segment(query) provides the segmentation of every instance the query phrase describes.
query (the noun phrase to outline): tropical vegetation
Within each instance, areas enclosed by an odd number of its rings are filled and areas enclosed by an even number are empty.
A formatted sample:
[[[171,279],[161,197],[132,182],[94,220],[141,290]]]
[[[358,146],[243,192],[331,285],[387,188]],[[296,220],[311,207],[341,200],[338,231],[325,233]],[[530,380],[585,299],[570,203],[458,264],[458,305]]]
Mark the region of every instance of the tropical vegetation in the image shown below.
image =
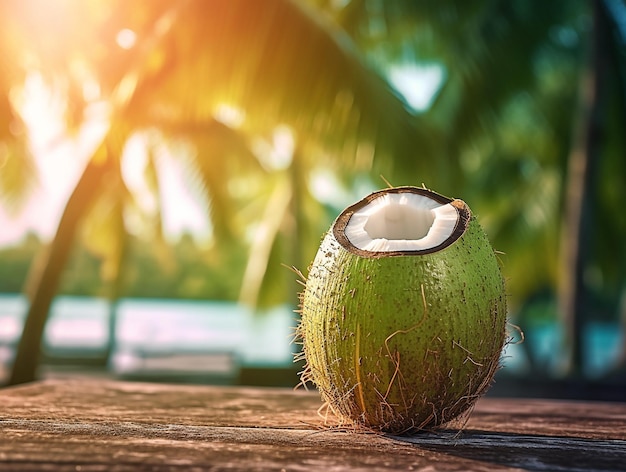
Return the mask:
[[[197,243],[192,235],[187,233],[174,242],[169,243],[166,248],[152,240],[131,236],[128,243],[129,247],[128,259],[125,263],[124,279],[118,296],[128,298],[153,298],[233,301],[238,299],[241,281],[246,265],[246,254],[243,247],[241,251],[229,251],[219,254],[212,248]],[[102,283],[106,262],[87,246],[78,241],[73,248],[63,272],[57,295],[105,298],[109,296],[108,286]],[[33,261],[44,251],[46,243],[35,234],[29,232],[19,244],[0,248],[0,293],[19,294],[27,287],[29,270]],[[227,272],[223,267],[230,267]]]
[[[64,100],[67,134],[99,123],[103,130],[66,205],[51,245],[32,267],[27,292],[31,303],[11,382],[32,380],[46,315],[72,251],[79,240],[102,261],[102,284],[112,301],[123,293],[135,237],[148,234],[159,251],[163,271],[171,261],[162,232],[162,160],[172,158],[186,169],[187,181],[211,217],[213,255],[224,273],[230,271],[230,259],[245,254],[238,296],[252,305],[294,301],[295,287],[282,264],[304,270],[342,199],[325,199],[312,185],[321,175],[338,195],[351,195],[383,185],[381,174],[394,185],[422,185],[467,201],[500,251],[510,292],[511,315],[523,325],[525,309],[543,294],[559,301],[559,314],[567,325],[564,370],[575,373],[583,355],[581,333],[586,320],[596,315],[595,298],[610,299],[611,317],[617,317],[626,289],[626,217],[620,206],[625,196],[626,29],[626,8],[620,0],[469,0],[465,1],[339,0],[202,1],[3,0],[0,4],[0,160],[0,192],[7,207],[16,207],[32,185],[37,165],[28,152],[28,131],[20,114],[19,98],[30,78],[39,77]],[[426,69],[437,71],[439,80],[427,106],[415,108],[394,76]],[[140,158],[153,204],[146,209],[129,184],[123,165]],[[141,142],[141,157],[130,143]]]

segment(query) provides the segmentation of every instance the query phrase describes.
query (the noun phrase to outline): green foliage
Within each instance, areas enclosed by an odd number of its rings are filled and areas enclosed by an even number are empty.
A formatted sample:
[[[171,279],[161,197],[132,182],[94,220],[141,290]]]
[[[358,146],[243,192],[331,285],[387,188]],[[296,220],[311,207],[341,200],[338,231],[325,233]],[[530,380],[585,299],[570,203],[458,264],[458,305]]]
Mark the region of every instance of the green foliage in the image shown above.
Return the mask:
[[[109,283],[120,277],[130,293],[152,294],[159,275],[180,289],[165,290],[169,294],[213,293],[200,269],[187,269],[180,284],[172,281],[181,256],[163,248],[160,184],[154,148],[168,145],[185,169],[187,181],[210,215],[217,249],[206,265],[218,274],[213,282],[230,298],[236,292],[251,303],[271,303],[292,298],[293,286],[280,263],[305,270],[331,217],[311,190],[310,173],[325,166],[350,190],[363,175],[380,187],[380,172],[395,185],[423,183],[442,193],[467,200],[503,258],[513,308],[546,286],[555,292],[560,280],[559,257],[568,160],[578,111],[580,80],[589,48],[591,21],[589,1],[489,0],[447,1],[357,0],[338,2],[323,0],[250,2],[245,0],[137,1],[69,0],[54,10],[43,0],[4,1],[0,50],[8,57],[31,57],[27,70],[38,70],[67,100],[68,127],[84,123],[90,105],[99,100],[108,103],[114,128],[106,147],[120,167],[127,143],[134,135],[150,135],[146,181],[157,202],[156,215],[142,215],[151,230],[129,236],[128,215],[138,208],[118,168],[82,223],[81,236],[93,254],[104,261],[101,276]],[[607,94],[621,99],[610,101],[603,116],[606,132],[593,200],[594,221],[603,237],[594,239],[592,270],[599,271],[615,298],[623,288],[625,259],[620,237],[626,230],[621,204],[624,192],[624,55],[614,23],[608,56],[613,68]],[[433,106],[421,113],[412,113],[383,77],[391,64],[437,64],[446,72]],[[23,62],[2,61],[0,117],[4,123],[14,118],[13,106],[6,98],[25,73]],[[280,166],[268,159],[277,129],[286,129],[294,142],[294,153]],[[220,108],[226,105],[241,115],[241,123],[229,124],[219,119]],[[25,154],[9,169],[27,182],[29,162]],[[132,31],[135,43],[121,48],[118,33]],[[154,243],[156,255],[140,256],[147,249],[132,238]],[[100,94],[94,99],[84,93],[86,85],[96,84]],[[135,269],[132,260],[153,264],[152,272]],[[289,201],[276,207],[277,187]],[[28,187],[9,177],[16,189]]]
[[[0,250],[0,292],[13,293],[19,293],[24,289],[27,279],[29,268],[38,253],[42,250],[43,246],[36,234],[28,233],[21,243],[13,247],[5,247]]]
[[[197,244],[188,233],[170,245],[163,245],[137,238],[131,238],[128,258],[123,269],[123,282],[119,295],[125,297],[170,298],[229,300],[237,300],[246,260],[245,251],[232,248],[228,250],[204,247]],[[67,295],[106,297],[109,293],[108,283],[102,276],[106,259],[96,255],[80,243],[73,250],[64,272],[59,293]],[[0,251],[0,293],[19,293],[24,289],[31,266],[45,246],[36,235],[31,234],[18,244]]]

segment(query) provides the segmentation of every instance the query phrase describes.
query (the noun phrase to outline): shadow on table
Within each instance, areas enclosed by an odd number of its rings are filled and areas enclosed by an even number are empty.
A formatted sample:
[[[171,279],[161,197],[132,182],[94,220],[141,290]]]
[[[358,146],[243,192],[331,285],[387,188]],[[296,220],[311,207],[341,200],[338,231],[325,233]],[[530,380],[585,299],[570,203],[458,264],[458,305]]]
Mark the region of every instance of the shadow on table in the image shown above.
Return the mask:
[[[476,430],[466,430],[460,433],[448,431],[429,433],[408,437],[392,437],[397,440],[410,443],[427,450],[473,460],[532,471],[609,471],[626,470],[626,440],[600,440],[554,436],[528,435],[512,433],[500,433]]]

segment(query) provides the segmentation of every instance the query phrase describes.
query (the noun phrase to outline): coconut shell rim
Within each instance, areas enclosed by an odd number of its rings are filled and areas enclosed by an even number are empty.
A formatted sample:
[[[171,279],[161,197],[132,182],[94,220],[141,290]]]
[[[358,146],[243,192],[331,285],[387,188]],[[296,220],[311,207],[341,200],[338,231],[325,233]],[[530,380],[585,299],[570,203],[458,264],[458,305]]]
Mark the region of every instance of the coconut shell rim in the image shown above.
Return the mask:
[[[332,231],[336,241],[348,251],[359,256],[367,258],[375,258],[432,254],[441,251],[455,242],[467,231],[471,217],[471,211],[466,203],[462,200],[449,198],[426,188],[410,186],[401,186],[382,189],[371,193],[359,201],[349,206],[338,216],[333,225]],[[451,204],[456,210],[459,216],[455,227],[448,238],[438,245],[426,249],[395,251],[370,251],[359,248],[352,243],[345,234],[345,230],[351,218],[355,212],[368,204],[383,194],[390,193],[409,193],[418,194],[432,199],[442,204]]]

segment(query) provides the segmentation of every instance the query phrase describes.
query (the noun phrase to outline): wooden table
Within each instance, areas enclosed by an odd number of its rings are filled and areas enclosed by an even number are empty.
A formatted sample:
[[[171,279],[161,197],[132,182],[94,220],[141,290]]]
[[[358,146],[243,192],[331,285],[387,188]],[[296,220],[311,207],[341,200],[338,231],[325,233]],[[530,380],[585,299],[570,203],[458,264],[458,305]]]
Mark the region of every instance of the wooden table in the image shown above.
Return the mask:
[[[326,425],[316,412],[321,404],[317,393],[276,389],[169,385],[107,381],[65,381],[53,380],[0,390],[0,471],[41,470],[104,471],[227,470],[323,470],[327,472],[341,470],[486,471],[507,470],[626,471],[626,404],[499,399],[485,398],[478,403],[465,430],[459,434],[450,431],[432,432],[405,438],[351,432]]]

